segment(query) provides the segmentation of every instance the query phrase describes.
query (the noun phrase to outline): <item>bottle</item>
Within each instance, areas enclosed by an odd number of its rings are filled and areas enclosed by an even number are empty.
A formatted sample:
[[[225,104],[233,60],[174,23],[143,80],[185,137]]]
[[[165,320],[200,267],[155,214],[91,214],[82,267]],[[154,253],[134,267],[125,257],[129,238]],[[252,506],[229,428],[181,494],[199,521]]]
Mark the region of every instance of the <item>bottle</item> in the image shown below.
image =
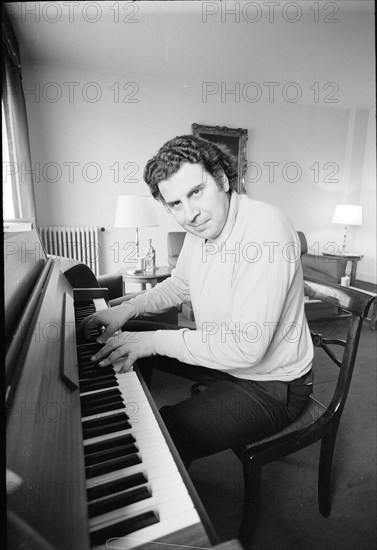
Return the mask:
[[[152,245],[152,239],[149,239],[149,248],[145,257],[145,272],[149,274],[153,274],[155,273],[156,263],[156,254],[155,250]]]

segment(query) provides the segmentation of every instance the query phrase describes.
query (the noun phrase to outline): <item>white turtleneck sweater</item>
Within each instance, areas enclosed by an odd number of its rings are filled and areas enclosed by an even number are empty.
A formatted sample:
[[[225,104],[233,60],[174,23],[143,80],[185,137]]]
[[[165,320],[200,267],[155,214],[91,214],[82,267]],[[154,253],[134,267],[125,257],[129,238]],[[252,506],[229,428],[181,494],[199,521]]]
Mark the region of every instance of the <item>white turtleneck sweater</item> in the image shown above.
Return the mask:
[[[172,276],[129,302],[136,308],[138,315],[157,312],[188,300],[192,302],[196,325],[196,331],[185,328],[178,330],[157,330],[153,336],[154,353],[176,358],[183,362],[224,371],[236,377],[259,381],[277,380],[288,381],[300,377],[310,370],[313,356],[312,342],[304,312],[303,279],[300,257],[300,244],[297,234],[284,214],[273,206],[253,200],[244,195],[232,193],[227,221],[220,235],[212,242],[188,233]]]

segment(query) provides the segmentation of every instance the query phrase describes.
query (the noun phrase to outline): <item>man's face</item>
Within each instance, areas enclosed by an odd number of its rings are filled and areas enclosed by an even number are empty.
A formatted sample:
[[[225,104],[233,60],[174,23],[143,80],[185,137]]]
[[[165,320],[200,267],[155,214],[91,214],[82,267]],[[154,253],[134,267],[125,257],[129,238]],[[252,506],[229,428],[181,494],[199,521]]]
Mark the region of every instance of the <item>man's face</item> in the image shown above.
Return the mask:
[[[227,178],[224,174],[224,188],[220,190],[214,178],[199,164],[184,163],[177,172],[168,179],[161,181],[158,185],[161,194],[166,204],[176,220],[186,231],[205,239],[214,239],[220,234],[226,222],[229,208],[230,198],[228,193],[229,185]]]

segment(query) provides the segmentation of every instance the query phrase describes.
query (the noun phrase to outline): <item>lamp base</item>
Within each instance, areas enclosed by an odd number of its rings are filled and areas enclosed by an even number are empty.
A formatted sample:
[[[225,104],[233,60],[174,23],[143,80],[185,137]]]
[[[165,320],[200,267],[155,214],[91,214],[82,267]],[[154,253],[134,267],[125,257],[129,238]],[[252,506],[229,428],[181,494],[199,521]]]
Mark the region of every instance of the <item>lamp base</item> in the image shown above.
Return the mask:
[[[348,226],[345,226],[343,240],[342,246],[342,250],[340,252],[341,255],[345,255],[346,253],[346,245],[348,229]]]

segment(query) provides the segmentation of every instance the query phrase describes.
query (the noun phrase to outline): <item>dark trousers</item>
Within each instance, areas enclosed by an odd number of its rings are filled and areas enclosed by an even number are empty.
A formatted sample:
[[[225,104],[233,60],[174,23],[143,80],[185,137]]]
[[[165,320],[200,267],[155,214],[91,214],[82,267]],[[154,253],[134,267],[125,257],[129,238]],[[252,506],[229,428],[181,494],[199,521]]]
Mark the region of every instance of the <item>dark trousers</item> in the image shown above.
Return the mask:
[[[221,371],[187,364],[165,356],[154,356],[138,360],[137,364],[146,382],[150,384],[153,370],[156,369],[189,379],[201,386],[204,390],[174,405],[161,407],[160,412],[162,417],[183,461],[188,465],[192,460],[258,440],[278,432],[300,415],[312,390],[312,372],[291,382],[272,381],[260,382],[240,379]],[[130,331],[163,329],[176,330],[180,327],[141,321],[131,321],[123,328]]]

